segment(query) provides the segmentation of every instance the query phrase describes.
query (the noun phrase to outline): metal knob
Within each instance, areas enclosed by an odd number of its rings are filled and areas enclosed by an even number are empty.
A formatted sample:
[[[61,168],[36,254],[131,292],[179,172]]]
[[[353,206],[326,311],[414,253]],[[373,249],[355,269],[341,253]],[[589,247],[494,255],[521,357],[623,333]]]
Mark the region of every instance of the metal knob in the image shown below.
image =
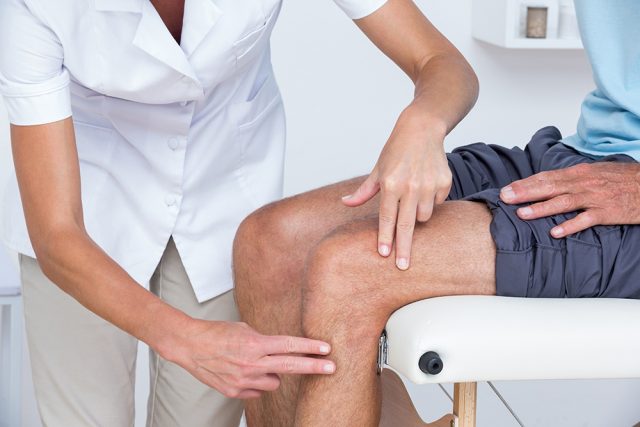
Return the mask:
[[[443,367],[443,362],[439,355],[436,352],[430,351],[425,353],[420,357],[419,362],[419,367],[424,373],[432,375],[437,375],[442,371]]]

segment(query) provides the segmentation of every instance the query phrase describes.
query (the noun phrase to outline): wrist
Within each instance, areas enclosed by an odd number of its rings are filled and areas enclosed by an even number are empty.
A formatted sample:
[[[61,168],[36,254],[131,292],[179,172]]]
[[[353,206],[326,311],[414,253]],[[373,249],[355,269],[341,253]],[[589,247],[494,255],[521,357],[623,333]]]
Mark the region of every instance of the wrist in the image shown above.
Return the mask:
[[[192,332],[202,321],[191,317],[179,310],[167,305],[159,307],[155,311],[147,331],[146,336],[143,340],[161,357],[166,360],[177,363],[187,353],[188,339]]]
[[[440,116],[436,114],[430,109],[415,101],[404,109],[400,116],[399,121],[405,123],[413,130],[418,132],[425,137],[427,141],[441,144],[444,140],[448,132],[449,127],[446,121]]]

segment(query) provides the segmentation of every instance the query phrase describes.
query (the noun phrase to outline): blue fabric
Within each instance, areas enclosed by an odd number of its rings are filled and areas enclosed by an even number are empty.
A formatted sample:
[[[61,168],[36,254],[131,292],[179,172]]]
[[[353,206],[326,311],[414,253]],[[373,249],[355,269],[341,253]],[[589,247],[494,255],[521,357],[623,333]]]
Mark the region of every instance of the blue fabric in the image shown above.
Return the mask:
[[[576,134],[564,139],[563,142],[581,152],[597,158],[603,156],[622,153],[640,161],[640,0],[575,0],[577,16],[583,42],[592,66],[596,88],[584,100]]]

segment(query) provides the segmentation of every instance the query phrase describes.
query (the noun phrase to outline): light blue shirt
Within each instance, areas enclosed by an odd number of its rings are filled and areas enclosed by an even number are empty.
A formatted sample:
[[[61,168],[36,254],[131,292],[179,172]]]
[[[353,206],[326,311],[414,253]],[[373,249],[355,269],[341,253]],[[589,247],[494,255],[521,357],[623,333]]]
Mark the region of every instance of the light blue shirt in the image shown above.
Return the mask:
[[[564,143],[585,154],[597,157],[620,153],[629,155],[640,162],[640,0],[575,0],[576,10],[583,42],[592,66],[596,89],[588,95],[583,102],[576,134],[564,139]]]

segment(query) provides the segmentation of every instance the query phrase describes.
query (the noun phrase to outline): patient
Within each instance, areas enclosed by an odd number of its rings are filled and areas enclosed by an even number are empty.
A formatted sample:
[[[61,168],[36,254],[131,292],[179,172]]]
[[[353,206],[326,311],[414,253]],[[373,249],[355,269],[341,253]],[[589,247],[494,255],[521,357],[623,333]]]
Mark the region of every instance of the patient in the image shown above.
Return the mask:
[[[379,194],[371,198],[378,190],[396,191],[392,182],[376,183],[366,176],[326,187],[264,207],[246,219],[237,234],[234,251],[237,300],[244,320],[264,333],[299,334],[331,342],[337,369],[335,375],[285,379],[278,391],[248,403],[248,419],[251,426],[377,426],[380,414],[379,378],[376,374],[377,341],[391,312],[409,303],[429,297],[463,294],[492,294],[526,297],[597,297],[640,298],[640,225],[640,204],[640,99],[640,34],[635,29],[640,18],[640,2],[624,0],[614,3],[586,0],[576,2],[583,40],[595,74],[597,89],[585,98],[577,134],[564,139],[553,126],[538,130],[524,150],[479,144],[463,147],[447,155],[452,184],[447,201],[437,204],[428,222],[403,222],[402,207],[396,220],[398,205],[390,206]],[[412,233],[411,256],[397,254],[397,249]],[[396,228],[395,239],[385,234],[390,225]]]

